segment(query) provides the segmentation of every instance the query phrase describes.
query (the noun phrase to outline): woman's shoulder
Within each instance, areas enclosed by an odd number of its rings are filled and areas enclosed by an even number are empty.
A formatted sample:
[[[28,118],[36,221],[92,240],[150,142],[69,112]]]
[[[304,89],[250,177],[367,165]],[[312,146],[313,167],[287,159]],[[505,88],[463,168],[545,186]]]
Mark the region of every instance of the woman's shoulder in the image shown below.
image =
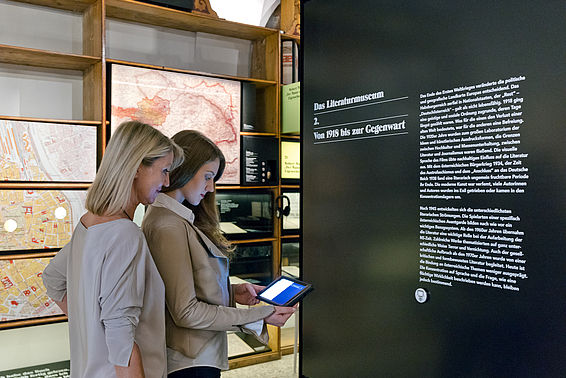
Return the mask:
[[[104,260],[116,262],[119,261],[130,261],[136,258],[140,253],[144,254],[147,247],[144,236],[139,227],[133,222],[127,219],[121,219],[104,223],[91,227],[87,231],[87,238],[84,251],[85,254],[94,258]]]
[[[143,219],[141,228],[143,232],[165,229],[184,229],[191,228],[187,226],[188,221],[183,218],[174,212],[164,207],[154,206],[149,206],[147,209]]]

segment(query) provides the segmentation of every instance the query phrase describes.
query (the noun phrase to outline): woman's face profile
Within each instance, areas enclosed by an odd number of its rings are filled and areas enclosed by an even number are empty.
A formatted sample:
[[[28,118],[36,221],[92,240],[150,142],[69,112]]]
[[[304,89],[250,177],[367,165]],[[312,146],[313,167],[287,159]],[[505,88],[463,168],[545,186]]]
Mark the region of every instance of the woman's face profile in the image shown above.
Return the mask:
[[[169,186],[169,174],[173,159],[173,153],[169,153],[169,154],[158,159],[150,166],[140,165],[134,179],[133,190],[138,203],[141,203],[145,205],[153,203],[163,187]]]
[[[184,197],[192,206],[197,206],[208,192],[213,192],[215,187],[214,180],[219,169],[220,163],[218,157],[215,160],[207,162],[201,166],[197,172],[190,181],[182,187],[181,190]]]

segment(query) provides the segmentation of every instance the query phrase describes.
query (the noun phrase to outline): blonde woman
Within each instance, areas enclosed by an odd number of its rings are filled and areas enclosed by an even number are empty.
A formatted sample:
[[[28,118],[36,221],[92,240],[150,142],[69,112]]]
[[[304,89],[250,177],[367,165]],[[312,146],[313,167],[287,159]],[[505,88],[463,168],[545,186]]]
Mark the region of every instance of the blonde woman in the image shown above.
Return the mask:
[[[169,172],[183,161],[182,150],[173,142],[151,126],[135,121],[121,124],[111,138],[94,181],[87,194],[86,205],[87,213],[81,217],[70,242],[56,255],[43,273],[43,280],[49,294],[68,316],[71,360],[71,377],[166,377],[164,299],[164,287],[140,229],[131,221],[137,204],[151,204],[162,188],[169,184]]]
[[[150,206],[142,223],[142,228],[159,271],[164,280],[167,306],[166,317],[168,372],[170,377],[220,377],[220,371],[228,369],[227,342],[227,331],[242,331],[255,334],[265,344],[268,339],[266,324],[282,326],[294,312],[294,308],[263,306],[248,308],[236,308],[235,303],[254,305],[258,303],[256,295],[263,287],[250,284],[230,285],[228,271],[229,264],[228,257],[232,249],[229,243],[220,232],[215,201],[215,183],[222,175],[225,165],[225,157],[214,143],[199,132],[186,130],[178,133],[172,139],[184,150],[185,159],[182,165],[171,172],[171,185],[159,195],[154,204]]]

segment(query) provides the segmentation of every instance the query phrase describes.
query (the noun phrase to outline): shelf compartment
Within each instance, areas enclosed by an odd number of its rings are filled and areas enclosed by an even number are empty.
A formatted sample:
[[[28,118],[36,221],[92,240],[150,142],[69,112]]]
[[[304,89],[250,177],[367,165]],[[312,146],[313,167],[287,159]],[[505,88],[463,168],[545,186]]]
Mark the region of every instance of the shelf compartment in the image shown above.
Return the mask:
[[[180,69],[157,65],[153,65],[122,60],[116,59],[106,59],[106,63],[126,65],[138,67],[152,69],[164,70],[170,72],[184,73],[188,74],[232,80],[254,83],[258,89],[260,89],[275,86],[278,84],[274,81],[258,79],[246,77],[218,74],[209,73],[200,71],[188,70]]]
[[[87,9],[93,4],[97,2],[97,0],[14,0],[12,1],[36,5],[65,10],[76,12],[83,12]]]
[[[106,0],[106,16],[110,18],[114,18],[157,26],[172,28],[194,32],[201,32],[236,38],[245,39],[253,41],[263,39],[270,35],[277,34],[278,30],[265,28],[228,21],[222,19],[199,15],[145,3],[129,0]]]
[[[0,45],[0,63],[2,63],[37,67],[66,70],[79,70],[84,72],[88,70],[97,63],[101,62],[101,58],[89,56],[63,53],[54,52],[36,49],[5,45]]]

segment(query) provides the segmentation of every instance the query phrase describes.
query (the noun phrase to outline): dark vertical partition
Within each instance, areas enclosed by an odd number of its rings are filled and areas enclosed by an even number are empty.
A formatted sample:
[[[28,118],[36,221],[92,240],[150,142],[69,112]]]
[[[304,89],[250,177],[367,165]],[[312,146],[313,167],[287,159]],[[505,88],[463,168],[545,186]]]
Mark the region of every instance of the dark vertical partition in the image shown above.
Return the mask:
[[[302,3],[302,122],[303,278],[316,286],[303,305],[302,375],[314,377],[565,377],[566,369],[566,1],[368,1],[309,0]]]

